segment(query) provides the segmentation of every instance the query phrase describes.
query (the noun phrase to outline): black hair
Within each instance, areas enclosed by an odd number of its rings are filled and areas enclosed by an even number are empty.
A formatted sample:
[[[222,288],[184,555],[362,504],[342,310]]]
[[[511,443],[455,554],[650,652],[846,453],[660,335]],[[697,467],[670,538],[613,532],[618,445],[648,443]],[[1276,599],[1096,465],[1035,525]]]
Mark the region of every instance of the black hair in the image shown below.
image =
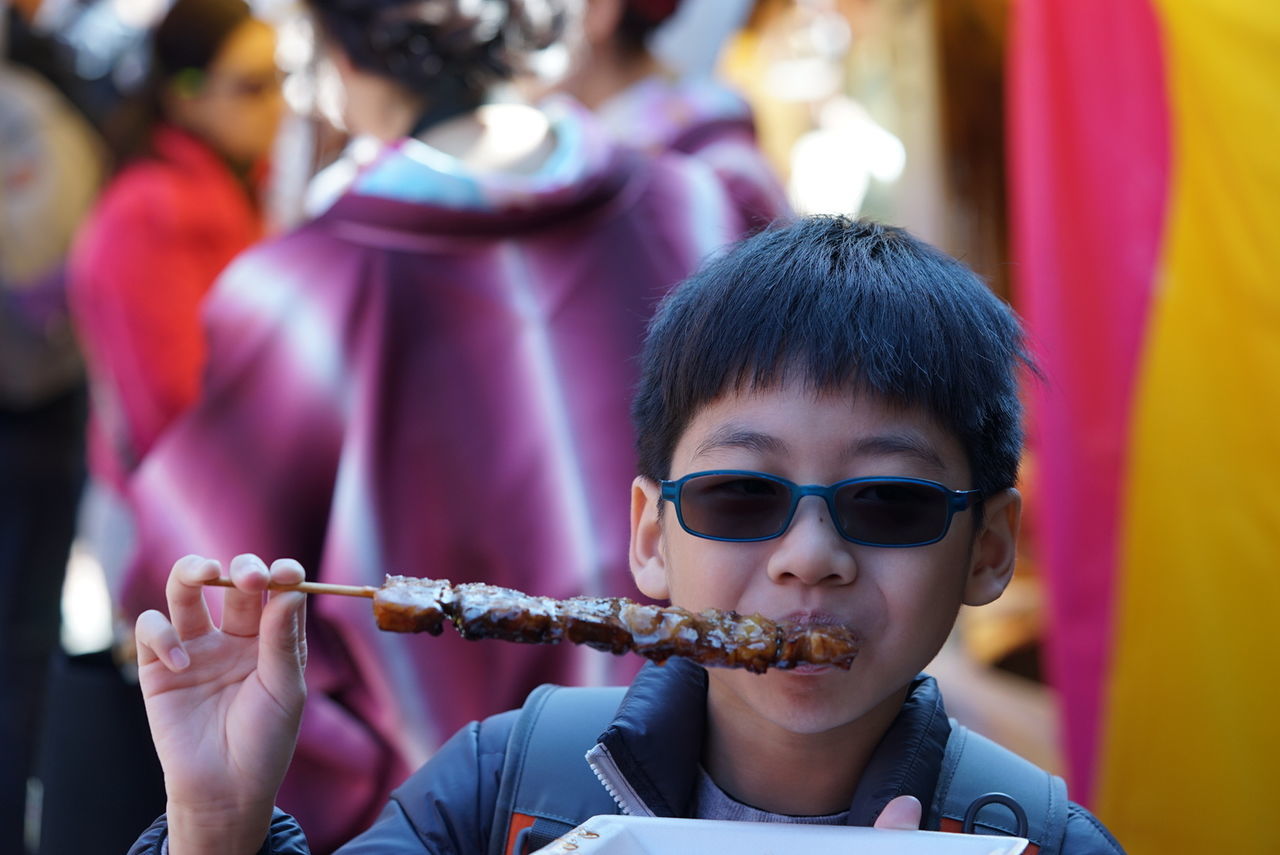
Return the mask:
[[[797,378],[819,391],[869,391],[896,405],[919,407],[956,436],[967,454],[975,487],[987,495],[1015,484],[1022,440],[1018,366],[1033,368],[1017,317],[974,273],[952,258],[901,229],[842,217],[811,217],[762,231],[702,268],[665,298],[651,321],[642,354],[642,374],[631,412],[638,445],[640,474],[656,481],[668,477],[674,448],[698,410],[725,392],[764,388]]]
[[[624,0],[623,9],[616,32],[618,43],[632,52],[642,52],[647,50],[649,38],[658,27],[674,14],[679,5],[679,0]]]
[[[444,103],[459,112],[480,106],[492,84],[510,79],[522,69],[530,55],[555,43],[565,30],[567,14],[565,0],[475,0],[469,3],[458,0],[307,0],[325,36],[337,43],[357,68],[392,79],[406,89],[436,104]]]
[[[202,71],[207,70],[230,35],[244,23],[252,18],[252,12],[245,0],[176,0],[154,31],[151,40],[152,66],[161,79],[167,79],[187,69]]]
[[[137,157],[150,154],[150,137],[154,126],[164,118],[163,100],[165,89],[182,75],[206,72],[232,33],[254,16],[246,0],[176,0],[149,35],[149,68],[147,77],[137,90],[129,96],[106,122],[105,134],[117,168]]]

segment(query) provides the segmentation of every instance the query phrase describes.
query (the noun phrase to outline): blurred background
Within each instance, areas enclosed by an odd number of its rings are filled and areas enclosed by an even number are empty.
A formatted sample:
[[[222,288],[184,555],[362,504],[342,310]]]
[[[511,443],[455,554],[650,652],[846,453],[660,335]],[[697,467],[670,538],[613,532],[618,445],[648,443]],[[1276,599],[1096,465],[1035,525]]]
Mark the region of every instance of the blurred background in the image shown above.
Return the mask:
[[[1277,704],[1280,508],[1273,486],[1280,469],[1280,184],[1280,6],[1239,0],[683,0],[647,42],[665,76],[717,80],[749,104],[757,147],[794,212],[856,214],[903,226],[965,261],[1025,318],[1043,377],[1026,378],[1031,430],[1022,475],[1027,509],[1019,570],[1010,591],[992,606],[967,612],[934,667],[954,716],[1068,779],[1073,798],[1094,810],[1133,854],[1266,849],[1280,738],[1268,715]],[[127,508],[85,461],[93,387],[84,370],[87,348],[68,307],[67,260],[83,221],[120,163],[109,139],[123,107],[153,71],[149,33],[169,8],[165,0],[11,0],[0,4],[0,541],[1,852],[120,852],[164,805],[128,660],[128,621],[112,600],[135,537]],[[261,236],[304,224],[331,191],[315,176],[360,154],[330,103],[308,12],[289,0],[259,0],[253,13],[274,27],[282,113],[261,187]],[[549,56],[550,76],[573,61]]]

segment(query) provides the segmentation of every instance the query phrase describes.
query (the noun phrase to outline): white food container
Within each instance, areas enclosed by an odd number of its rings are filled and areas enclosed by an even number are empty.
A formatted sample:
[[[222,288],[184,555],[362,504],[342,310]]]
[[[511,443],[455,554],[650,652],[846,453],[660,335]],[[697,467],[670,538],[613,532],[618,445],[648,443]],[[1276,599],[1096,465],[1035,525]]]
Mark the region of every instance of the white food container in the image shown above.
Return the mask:
[[[711,855],[789,855],[796,852],[805,855],[1020,855],[1029,841],[1018,838],[916,831],[896,831],[840,826],[806,825],[655,818],[604,815],[593,817],[548,846],[538,850],[537,855]]]

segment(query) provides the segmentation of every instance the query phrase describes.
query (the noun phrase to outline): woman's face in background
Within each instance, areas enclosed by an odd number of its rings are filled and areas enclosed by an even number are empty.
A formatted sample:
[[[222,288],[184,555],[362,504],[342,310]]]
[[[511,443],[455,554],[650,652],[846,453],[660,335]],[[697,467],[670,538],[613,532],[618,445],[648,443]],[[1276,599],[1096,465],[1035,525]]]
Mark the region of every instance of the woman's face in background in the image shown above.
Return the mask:
[[[178,92],[168,100],[170,117],[176,123],[199,136],[233,163],[248,165],[268,155],[273,145],[284,110],[280,73],[276,63],[276,37],[273,29],[261,20],[249,19],[232,31],[205,72],[199,86],[193,92]]]

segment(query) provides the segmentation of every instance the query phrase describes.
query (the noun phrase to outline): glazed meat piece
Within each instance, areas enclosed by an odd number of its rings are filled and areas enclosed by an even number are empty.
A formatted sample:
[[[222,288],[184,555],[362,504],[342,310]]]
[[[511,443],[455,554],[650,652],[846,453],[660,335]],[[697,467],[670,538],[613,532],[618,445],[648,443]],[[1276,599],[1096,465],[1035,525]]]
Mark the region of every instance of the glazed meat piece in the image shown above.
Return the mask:
[[[626,602],[619,608],[619,617],[623,626],[631,633],[631,651],[660,663],[673,656],[696,658],[699,638],[699,626],[695,614],[679,607],[664,607]]]
[[[743,616],[731,611],[706,610],[698,614],[699,636],[699,660],[702,664],[726,667],[739,667],[755,673],[763,673],[776,662],[781,631],[777,624],[758,615]]]
[[[449,612],[453,597],[453,588],[448,580],[436,580],[402,576],[387,576],[384,585],[374,594],[373,607],[376,621],[379,628],[386,631],[401,632],[426,632],[432,635],[440,635],[445,621],[449,619]]]
[[[558,623],[556,619],[557,601],[551,598],[531,596],[515,590],[481,583],[467,583],[455,586],[451,616],[459,632],[467,639],[495,638],[522,643],[554,643],[560,640]]]
[[[857,649],[856,639],[848,628],[842,626],[788,623],[780,625],[778,651],[773,666],[780,669],[790,669],[802,664],[834,664],[848,669],[849,664],[839,665],[846,660],[851,663]]]
[[[632,649],[632,635],[619,619],[619,609],[631,601],[614,598],[585,597],[574,597],[561,602],[557,614],[561,630],[561,640],[576,644],[584,644],[593,648],[616,654],[624,653]]]

